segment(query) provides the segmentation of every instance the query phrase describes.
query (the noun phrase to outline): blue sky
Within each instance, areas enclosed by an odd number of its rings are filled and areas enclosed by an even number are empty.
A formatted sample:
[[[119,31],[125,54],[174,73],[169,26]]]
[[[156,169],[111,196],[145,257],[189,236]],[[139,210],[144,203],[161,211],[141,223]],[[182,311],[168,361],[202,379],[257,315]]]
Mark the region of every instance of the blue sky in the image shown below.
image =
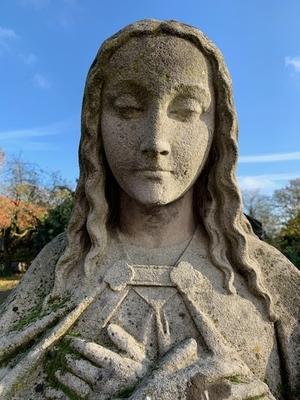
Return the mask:
[[[89,67],[102,41],[128,23],[144,18],[177,19],[200,28],[219,46],[224,55],[233,79],[235,100],[239,117],[240,135],[240,159],[238,173],[242,188],[260,188],[265,194],[285,185],[289,180],[300,176],[300,1],[264,0],[175,0],[169,1],[155,0],[0,0],[0,145],[8,155],[21,153],[24,159],[38,164],[47,171],[60,170],[63,177],[74,182],[78,174],[77,152],[81,103],[85,78]]]

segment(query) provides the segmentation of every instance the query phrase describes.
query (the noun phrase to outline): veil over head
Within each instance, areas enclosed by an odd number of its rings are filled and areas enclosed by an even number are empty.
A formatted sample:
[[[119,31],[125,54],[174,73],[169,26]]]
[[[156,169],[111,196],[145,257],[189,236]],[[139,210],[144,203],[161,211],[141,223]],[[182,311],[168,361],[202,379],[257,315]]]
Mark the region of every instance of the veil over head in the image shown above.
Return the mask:
[[[71,272],[76,269],[80,269],[87,285],[94,268],[101,266],[101,260],[106,250],[108,236],[110,232],[109,222],[112,216],[117,214],[117,192],[111,193],[109,185],[114,179],[106,163],[100,126],[102,88],[105,81],[105,69],[113,53],[131,38],[146,35],[169,35],[176,36],[193,43],[206,58],[211,67],[212,77],[216,98],[215,129],[211,148],[206,165],[195,185],[194,196],[194,206],[197,214],[207,233],[209,240],[209,255],[214,265],[224,273],[224,284],[230,294],[235,294],[234,279],[234,272],[239,271],[247,280],[250,290],[264,299],[271,319],[275,319],[270,297],[260,281],[259,266],[251,254],[250,241],[256,240],[249,223],[243,214],[241,198],[236,179],[236,166],[238,154],[237,145],[237,120],[232,95],[231,79],[220,51],[201,31],[188,25],[174,21],[142,20],[127,26],[104,42],[91,66],[87,77],[83,101],[81,124],[81,136],[79,152],[80,175],[76,191],[74,209],[68,227],[66,248],[56,267],[55,283],[52,292],[53,296],[61,295],[65,289],[65,282],[71,278]]]

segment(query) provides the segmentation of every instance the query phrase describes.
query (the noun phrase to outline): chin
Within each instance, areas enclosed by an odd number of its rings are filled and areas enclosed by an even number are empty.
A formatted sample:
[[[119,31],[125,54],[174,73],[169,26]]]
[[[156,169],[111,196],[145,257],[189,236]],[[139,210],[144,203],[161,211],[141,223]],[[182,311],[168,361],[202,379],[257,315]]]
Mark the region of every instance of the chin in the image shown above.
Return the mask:
[[[148,193],[142,192],[144,193],[136,193],[134,197],[137,201],[139,203],[142,205],[151,207],[160,206],[165,206],[177,200],[180,196],[170,196],[170,194],[164,193],[158,193],[155,191],[151,192],[151,191],[146,192]]]
[[[175,191],[173,186],[168,183],[156,182],[144,182],[132,182],[130,190],[126,190],[130,188],[124,188],[126,193],[133,199],[138,203],[142,205],[150,207],[161,206],[165,206],[175,201],[181,197],[185,193],[181,191]],[[131,189],[134,188],[134,190]]]

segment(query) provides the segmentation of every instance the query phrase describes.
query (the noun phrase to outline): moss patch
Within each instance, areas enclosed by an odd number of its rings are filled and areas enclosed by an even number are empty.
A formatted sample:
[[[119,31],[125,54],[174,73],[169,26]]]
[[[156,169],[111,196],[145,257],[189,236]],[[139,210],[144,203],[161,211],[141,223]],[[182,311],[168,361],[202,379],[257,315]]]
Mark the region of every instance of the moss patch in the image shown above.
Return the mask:
[[[120,398],[124,398],[126,399],[131,396],[134,392],[135,391],[135,387],[129,387],[131,388],[127,388],[119,392],[116,397]]]
[[[77,357],[77,355],[71,347],[69,339],[63,339],[60,343],[53,348],[50,352],[46,354],[45,365],[45,371],[47,374],[47,380],[50,386],[56,389],[60,389],[66,394],[67,394],[70,400],[81,400],[81,398],[79,397],[68,388],[63,385],[56,380],[55,373],[59,370],[66,371],[67,367],[66,361],[66,357],[69,353],[73,356]]]
[[[248,381],[245,377],[238,375],[234,375],[236,376],[231,376],[228,378],[227,378],[230,382],[234,384],[247,383]]]
[[[52,312],[54,312],[65,307],[70,298],[71,297],[67,296],[66,297],[60,300],[55,301],[49,304],[47,309],[43,309],[43,308],[42,304],[39,304],[34,308],[23,318],[18,321],[12,326],[11,331],[21,331],[27,326],[48,315]]]

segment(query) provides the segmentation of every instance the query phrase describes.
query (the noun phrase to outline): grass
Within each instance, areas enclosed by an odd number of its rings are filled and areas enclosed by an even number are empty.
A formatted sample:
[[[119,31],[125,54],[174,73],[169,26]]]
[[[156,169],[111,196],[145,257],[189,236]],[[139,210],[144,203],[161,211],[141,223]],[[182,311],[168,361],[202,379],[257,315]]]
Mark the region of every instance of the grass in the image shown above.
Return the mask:
[[[24,274],[11,274],[13,275],[1,276],[0,274],[0,292],[6,292],[7,290],[11,290],[15,288]]]
[[[4,301],[12,289],[14,289],[17,285],[22,275],[18,274],[9,276],[6,277],[0,276],[0,304]]]
[[[3,292],[14,289],[17,285],[19,283],[20,277],[21,276],[12,275],[14,276],[4,277],[0,277],[0,291]]]

